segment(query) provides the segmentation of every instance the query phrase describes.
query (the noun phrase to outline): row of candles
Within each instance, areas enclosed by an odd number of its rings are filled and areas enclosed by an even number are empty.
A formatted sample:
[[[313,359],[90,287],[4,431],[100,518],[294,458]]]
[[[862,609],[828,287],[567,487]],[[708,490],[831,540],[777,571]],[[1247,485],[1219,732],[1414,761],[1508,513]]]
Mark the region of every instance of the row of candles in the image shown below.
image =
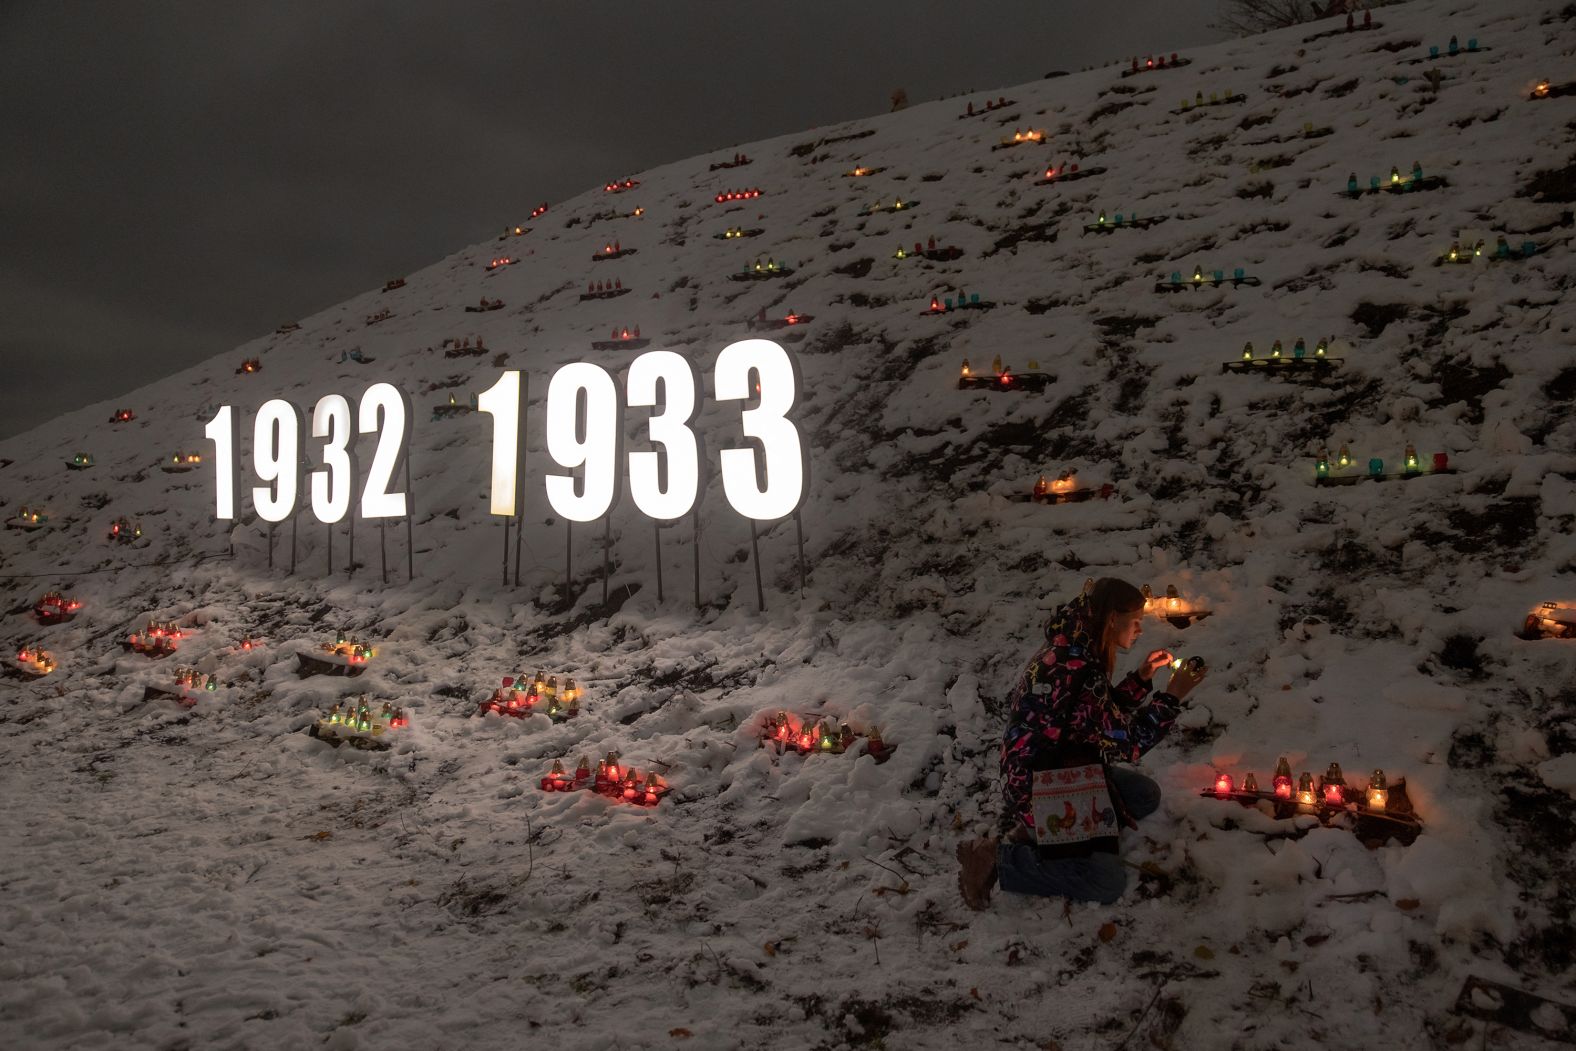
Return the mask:
[[[82,607],[82,603],[57,591],[49,591],[34,605],[34,612],[41,620],[52,621],[67,620],[76,615]]]
[[[928,237],[928,247],[923,247],[921,242],[915,242],[912,253],[908,252],[900,243],[892,258],[905,259],[912,255],[919,256],[929,252],[936,252],[938,248],[935,237]],[[942,246],[940,251],[951,251],[946,246]]]
[[[858,736],[847,723],[839,723],[820,717],[800,716],[797,721],[785,711],[780,711],[774,716],[770,716],[764,724],[759,741],[762,747],[773,746],[779,754],[791,748],[803,756],[817,752],[828,754],[842,754],[854,745]],[[879,762],[884,761],[890,750],[885,744],[877,726],[872,725],[866,733],[866,752]]]
[[[1388,802],[1388,786],[1383,770],[1374,769],[1364,794],[1359,794],[1347,783],[1338,763],[1332,763],[1316,784],[1311,773],[1303,771],[1294,788],[1288,759],[1281,757],[1275,770],[1268,798],[1295,803],[1307,812],[1321,808],[1344,809],[1364,799],[1368,811],[1385,812]],[[1267,797],[1260,790],[1254,773],[1246,774],[1239,788],[1230,774],[1223,772],[1216,775],[1213,793],[1219,800],[1242,796]]]
[[[1002,358],[999,354],[994,356],[992,364],[993,373],[997,378],[1011,374],[1011,365],[1005,365]],[[967,378],[972,377],[974,373],[969,359],[964,358],[960,370],[960,377]],[[1040,366],[1038,360],[1030,359],[1026,368],[1031,372],[1039,370]]]
[[[376,649],[369,644],[365,644],[347,636],[345,632],[339,631],[333,644],[327,643],[321,644],[323,651],[332,654],[345,657],[351,665],[365,664],[376,655]]]
[[[1400,188],[1407,184],[1397,167],[1393,167],[1388,184],[1393,188]],[[1361,191],[1355,172],[1349,174],[1346,192],[1355,194]],[[1420,162],[1414,162],[1410,178],[1412,183],[1420,182],[1423,178],[1423,172]],[[1369,188],[1374,191],[1380,188],[1380,176],[1371,176]]]
[[[203,689],[209,692],[217,692],[219,681],[217,675],[213,673],[205,675],[194,667],[181,666],[175,670],[175,679],[177,686],[183,689]]]
[[[1464,246],[1458,242],[1452,242],[1445,257],[1451,263],[1468,262],[1483,255],[1485,246],[1485,241],[1479,238],[1474,245]],[[1505,259],[1511,257],[1511,248],[1504,235],[1497,235],[1494,253],[1495,258]],[[1538,248],[1535,242],[1529,240],[1522,243],[1521,252],[1523,256],[1534,254]]]
[[[535,711],[538,704],[545,704],[546,713],[551,717],[573,718],[579,714],[583,691],[572,677],[567,677],[561,688],[556,675],[546,676],[539,669],[529,684],[523,675],[504,677],[500,686],[483,705],[483,710],[509,714],[523,715]]]
[[[1307,354],[1305,340],[1299,337],[1295,342],[1292,352],[1292,359],[1304,359]],[[1326,358],[1329,343],[1328,339],[1320,339],[1316,345],[1314,352],[1314,357],[1319,359]],[[1269,359],[1283,359],[1283,348],[1282,341],[1278,339],[1273,342],[1270,352]],[[1242,360],[1249,361],[1254,360],[1254,344],[1250,341],[1244,344],[1242,355]]]
[[[1422,472],[1421,462],[1414,445],[1409,442],[1405,445],[1403,457],[1403,471],[1407,474],[1417,474]],[[1316,459],[1316,477],[1327,478],[1331,475],[1332,462],[1328,449],[1322,449]],[[1344,469],[1351,467],[1355,462],[1347,446],[1342,444],[1332,464],[1337,468]],[[1432,472],[1442,472],[1449,470],[1448,453],[1437,452],[1432,455]],[[1370,458],[1368,465],[1370,475],[1378,476],[1384,474],[1384,461],[1380,458]]]
[[[112,540],[128,542],[138,539],[142,536],[141,526],[124,516],[117,518],[112,522],[108,536]]]
[[[339,703],[334,704],[325,718],[320,722],[332,726],[342,726],[351,731],[380,734],[386,730],[409,727],[408,715],[403,708],[394,706],[388,701],[383,702],[381,710],[374,716],[364,694],[357,703],[348,704],[342,709]]]
[[[642,806],[655,806],[671,787],[654,770],[647,772],[644,778],[638,768],[620,765],[618,753],[610,752],[605,759],[599,761],[594,776],[590,768],[589,758],[582,755],[572,775],[565,771],[562,760],[555,760],[549,773],[540,780],[540,789],[550,792],[565,792],[589,788],[600,794]]]
[[[1077,472],[1073,469],[1068,469],[1059,473],[1054,480],[1048,480],[1045,474],[1040,475],[1033,488],[1032,494],[1036,501],[1073,492],[1077,487]],[[1114,486],[1106,482],[1100,487],[1099,494],[1102,498],[1108,498],[1114,490]]]
[[[1217,284],[1226,280],[1223,269],[1214,269],[1210,275],[1206,275],[1202,269],[1201,265],[1196,265],[1190,281],[1195,285],[1201,285],[1206,279]],[[1238,281],[1244,280],[1248,277],[1244,267],[1235,267],[1231,280]],[[1183,284],[1180,271],[1173,271],[1170,276],[1170,284],[1175,285]]]
[[[24,672],[36,676],[48,675],[56,669],[57,664],[52,654],[41,647],[24,644],[17,653],[17,661],[19,666]]]
[[[128,636],[128,645],[136,651],[151,655],[164,655],[177,650],[179,642],[186,635],[174,621],[166,622],[150,620],[145,628]]]

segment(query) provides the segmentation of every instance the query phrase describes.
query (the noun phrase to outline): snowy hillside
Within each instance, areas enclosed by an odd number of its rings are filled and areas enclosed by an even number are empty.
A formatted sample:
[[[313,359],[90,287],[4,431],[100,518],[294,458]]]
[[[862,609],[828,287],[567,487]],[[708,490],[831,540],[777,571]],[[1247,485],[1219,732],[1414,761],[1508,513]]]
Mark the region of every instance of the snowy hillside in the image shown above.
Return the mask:
[[[1529,98],[1538,79],[1570,70],[1576,9],[1549,0],[1488,5],[1420,0],[1377,13],[1381,27],[1302,42],[1334,21],[1182,54],[1189,64],[1129,74],[1125,63],[739,146],[627,177],[638,184],[498,217],[511,231],[172,377],[0,443],[0,516],[43,508],[44,528],[0,531],[0,646],[46,646],[57,670],[1,680],[0,1036],[7,1047],[948,1047],[1433,1047],[1475,1038],[1485,1025],[1453,1010],[1471,974],[1572,1003],[1571,793],[1576,790],[1576,642],[1513,635],[1541,601],[1576,601],[1576,313],[1569,304],[1574,97]],[[1131,887],[1111,908],[997,896],[987,913],[968,912],[956,893],[955,845],[994,819],[1004,701],[1052,606],[1110,574],[1214,612],[1184,629],[1153,617],[1139,644],[1206,656],[1213,672],[1146,768],[1167,790],[1161,811],[1122,837]],[[766,610],[758,610],[749,530],[711,475],[699,512],[700,610],[689,521],[656,531],[625,494],[610,522],[605,605],[602,526],[576,526],[567,588],[564,523],[543,501],[543,400],[554,369],[584,359],[618,373],[638,352],[591,347],[624,326],[693,360],[709,393],[716,354],[734,340],[763,335],[794,349],[804,380],[796,420],[810,453],[801,596],[793,518],[760,531]],[[415,580],[405,580],[405,523],[389,526],[385,586],[376,529],[358,525],[355,574],[347,575],[348,536],[310,518],[270,538],[247,500],[232,536],[215,518],[209,418],[234,405],[246,464],[258,405],[361,393],[382,380],[411,395]],[[1294,769],[1403,778],[1424,834],[1369,850],[1351,832],[1199,797],[1217,771],[1268,777],[1282,754]],[[521,584],[500,584],[504,528],[488,512],[490,417],[431,411],[487,389],[509,367],[530,382]],[[614,753],[672,786],[654,809],[537,788],[553,761]],[[779,710],[879,729],[892,755],[776,755],[756,739]],[[540,669],[583,685],[583,714],[568,722],[474,714],[502,678]],[[333,748],[305,732],[334,706],[364,694],[410,713],[390,752]],[[362,677],[298,677],[296,658],[343,630],[377,648]],[[1426,468],[1418,478],[1316,487],[1321,449],[1398,473],[1408,443]],[[1345,360],[1331,373],[1220,366],[1301,339]],[[962,361],[986,376],[1002,365],[1055,377],[1042,391],[959,390]],[[1028,502],[1035,480],[1068,471],[1111,497],[1057,506]],[[156,662],[119,644],[153,618],[185,627],[178,654]],[[697,423],[711,463],[737,436],[738,408],[705,398]],[[215,678],[191,708],[143,692],[173,686],[177,664]],[[1344,195],[1350,177],[1412,180],[1414,163],[1442,189]],[[84,603],[74,621],[40,626],[32,604],[56,589]],[[974,294],[992,308],[923,314],[932,301]],[[1482,238],[1485,259],[1436,266],[1449,248]],[[1496,1026],[1490,1047],[1545,1046],[1539,1037]],[[775,332],[747,328],[760,313],[813,319]],[[732,281],[759,260],[793,269],[788,276]],[[144,532],[129,546],[107,538],[122,515]],[[617,280],[625,296],[584,300],[593,283]],[[188,451],[205,457],[189,474],[161,468]],[[645,423],[629,415],[625,446],[644,447]]]

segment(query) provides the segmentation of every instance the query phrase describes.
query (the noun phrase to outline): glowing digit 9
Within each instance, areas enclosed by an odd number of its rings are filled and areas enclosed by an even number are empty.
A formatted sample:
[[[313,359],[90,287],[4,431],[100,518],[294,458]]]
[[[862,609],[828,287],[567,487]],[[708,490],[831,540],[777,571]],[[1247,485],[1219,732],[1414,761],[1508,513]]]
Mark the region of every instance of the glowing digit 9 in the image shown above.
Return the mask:
[[[301,439],[303,428],[300,410],[295,405],[282,399],[274,399],[263,403],[254,420],[253,457],[254,476],[265,485],[252,488],[253,504],[260,519],[272,523],[284,521],[294,512],[299,495],[301,475]]]
[[[619,496],[620,398],[613,377],[602,367],[584,362],[565,365],[554,374],[549,385],[546,408],[547,454],[570,474],[546,474],[545,485],[548,501],[557,513],[570,521],[587,522],[598,520],[610,510]]]

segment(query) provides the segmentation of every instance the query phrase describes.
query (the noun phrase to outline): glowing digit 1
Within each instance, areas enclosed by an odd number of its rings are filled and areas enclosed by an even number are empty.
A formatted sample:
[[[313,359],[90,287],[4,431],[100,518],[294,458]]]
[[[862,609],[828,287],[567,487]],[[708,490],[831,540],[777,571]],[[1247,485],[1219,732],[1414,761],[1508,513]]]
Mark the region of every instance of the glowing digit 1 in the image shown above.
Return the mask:
[[[631,494],[638,508],[652,519],[674,520],[688,513],[694,506],[698,494],[700,453],[698,440],[691,426],[697,410],[698,377],[690,362],[673,351],[651,351],[636,358],[630,366],[626,383],[626,404],[639,407],[663,405],[663,411],[649,418],[650,440],[664,451],[632,451],[628,457]],[[662,466],[666,460],[666,487],[662,486]],[[660,403],[658,396],[659,382],[663,393]]]
[[[216,518],[220,520],[233,520],[239,499],[239,490],[235,465],[236,449],[238,445],[237,426],[233,406],[221,406],[205,428],[205,437],[214,442],[215,448],[213,458],[216,488]]]
[[[519,370],[509,370],[502,373],[492,386],[477,397],[477,409],[492,416],[492,446],[490,514],[513,517],[519,510],[516,480],[519,466],[520,415],[522,400],[522,380]]]
[[[606,370],[594,364],[581,362],[565,365],[554,374],[549,385],[546,410],[547,451],[553,460],[571,473],[546,475],[545,486],[549,503],[558,514],[571,521],[586,522],[598,520],[610,510],[619,495],[620,474],[618,467],[621,439],[619,394],[614,380]],[[579,480],[572,472],[584,467]],[[583,418],[580,402],[584,396]]]
[[[299,495],[301,472],[301,435],[303,429],[300,410],[289,401],[274,399],[264,403],[259,409],[254,421],[253,454],[254,476],[265,485],[252,488],[253,505],[260,519],[272,523],[284,521],[294,512]]]
[[[795,405],[801,376],[796,360],[780,345],[767,339],[747,339],[730,344],[719,354],[714,371],[715,396],[718,401],[749,400],[755,393],[749,385],[752,373],[759,378],[759,405],[741,411],[741,429],[744,437],[759,440],[765,483],[762,487],[756,465],[757,449],[750,447],[722,449],[719,459],[725,494],[730,505],[741,515],[759,521],[773,521],[791,514],[801,506],[807,489],[808,461],[798,428],[786,417]]]
[[[315,405],[312,417],[312,437],[327,440],[322,452],[322,468],[312,472],[310,489],[313,514],[320,522],[331,525],[342,521],[349,510],[356,473],[352,443],[355,437],[352,411],[349,401],[343,395],[331,394],[323,397]]]

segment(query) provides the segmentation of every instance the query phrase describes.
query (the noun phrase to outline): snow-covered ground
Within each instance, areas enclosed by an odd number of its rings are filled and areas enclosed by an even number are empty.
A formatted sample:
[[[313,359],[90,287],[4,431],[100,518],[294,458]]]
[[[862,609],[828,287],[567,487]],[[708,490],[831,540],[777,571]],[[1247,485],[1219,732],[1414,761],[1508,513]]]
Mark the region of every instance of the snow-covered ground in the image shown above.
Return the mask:
[[[1121,66],[991,91],[1014,105],[964,120],[965,97],[742,146],[752,165],[712,172],[735,148],[642,173],[636,190],[558,201],[521,236],[489,241],[189,370],[0,444],[0,512],[44,506],[50,528],[0,534],[1,644],[45,643],[60,663],[48,678],[0,685],[0,1035],[7,1047],[924,1047],[1201,1048],[1541,1046],[1542,1040],[1454,1013],[1461,982],[1476,974],[1570,1003],[1576,643],[1512,636],[1538,601],[1576,599],[1576,365],[1568,301],[1573,97],[1528,101],[1535,79],[1569,70],[1576,11],[1552,2],[1419,2],[1379,12],[1382,29],[1302,43],[1322,24],[1199,50],[1185,67],[1121,78]],[[954,846],[993,818],[1003,701],[1051,606],[1103,573],[1179,592],[1214,615],[1182,631],[1157,619],[1140,642],[1207,656],[1214,669],[1178,729],[1144,764],[1167,790],[1162,811],[1123,837],[1133,885],[1111,908],[998,896],[988,913],[969,913],[956,895]],[[612,515],[607,605],[598,527],[576,529],[572,587],[564,587],[564,526],[541,501],[546,378],[570,360],[623,368],[635,355],[589,348],[624,325],[693,358],[702,374],[761,309],[813,314],[798,351],[812,488],[802,516],[809,581],[800,595],[792,520],[761,533],[767,611],[757,611],[748,527],[709,482],[698,533],[702,609],[693,608],[690,524],[664,529],[659,602],[652,527],[627,499]],[[237,405],[245,435],[262,400],[359,393],[384,379],[413,397],[416,580],[404,581],[404,526],[388,530],[391,584],[380,584],[376,534],[363,525],[352,578],[342,530],[326,577],[323,527],[301,516],[296,575],[248,509],[232,540],[213,518],[211,474],[159,471],[174,451],[211,451],[202,429],[219,404]],[[1366,849],[1356,838],[1197,797],[1216,769],[1267,777],[1283,753],[1295,769],[1403,777],[1427,831],[1411,845]],[[487,416],[428,421],[430,406],[486,389],[506,364],[530,377],[528,500],[520,588],[499,584],[500,524],[487,513]],[[610,753],[665,773],[675,791],[653,810],[536,788],[553,759]],[[786,708],[880,728],[894,756],[776,756],[755,746],[763,719]],[[501,677],[542,668],[585,685],[585,714],[567,724],[472,715]],[[364,692],[412,713],[392,752],[335,750],[304,731],[333,704]],[[1448,454],[1457,474],[1316,489],[1313,459],[1323,445],[1397,465],[1406,444]],[[1219,372],[1220,363],[1299,338],[1341,340],[1345,367],[1322,385]],[[292,654],[343,629],[376,642],[379,654],[361,679],[297,678]],[[986,370],[995,356],[1057,376],[1043,395],[957,391],[961,359]],[[1463,229],[1540,245],[1529,261],[1433,266]],[[1345,182],[1418,165],[1450,183],[1437,192],[1343,198]],[[1111,500],[1047,507],[1022,501],[1037,477],[1072,468]],[[153,616],[193,628],[177,656],[153,663],[117,642]],[[142,697],[180,662],[227,684],[191,708]],[[1197,266],[1259,276],[1262,286],[1155,293],[1153,283]],[[51,588],[86,603],[72,623],[41,628],[28,611]],[[976,291],[994,310],[921,318],[930,297]],[[1083,235],[1099,210],[1167,218],[1153,228]],[[714,460],[739,418],[708,403],[697,422]],[[789,279],[734,283],[727,275],[767,255],[797,268]],[[931,236],[966,253],[948,264],[892,255]],[[104,536],[117,515],[141,520],[144,547],[114,547]],[[1035,178],[1066,159],[1105,174],[1044,187]],[[1453,34],[1489,50],[1413,64]],[[444,339],[481,335],[486,356],[445,359]],[[630,295],[582,303],[588,283],[618,277]],[[1199,91],[1247,101],[1173,114]],[[1033,126],[1047,144],[991,148]],[[749,186],[764,196],[720,206],[713,195]],[[637,255],[590,262],[614,238]],[[765,231],[744,241],[714,237],[733,225]],[[900,195],[912,211],[861,214]]]

